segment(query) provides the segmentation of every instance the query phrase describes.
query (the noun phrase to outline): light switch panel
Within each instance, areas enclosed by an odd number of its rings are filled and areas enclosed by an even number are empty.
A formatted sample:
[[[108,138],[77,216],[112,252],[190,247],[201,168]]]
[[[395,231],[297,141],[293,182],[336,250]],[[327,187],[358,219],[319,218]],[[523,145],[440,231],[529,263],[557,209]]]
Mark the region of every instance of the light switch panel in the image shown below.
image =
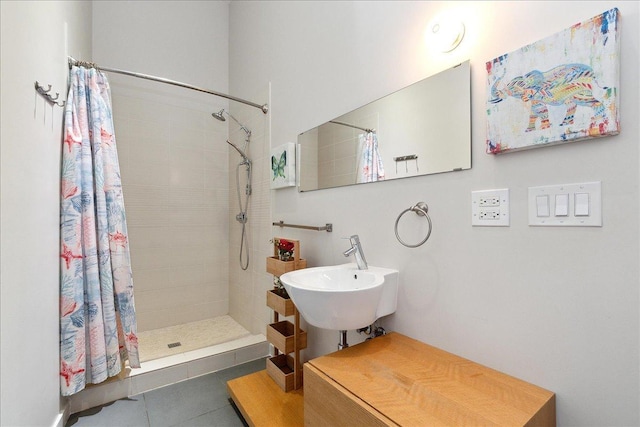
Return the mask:
[[[592,182],[532,187],[528,187],[529,226],[579,226],[598,227],[602,226],[601,205],[601,182]],[[547,207],[551,215],[545,215],[545,203],[549,203]]]

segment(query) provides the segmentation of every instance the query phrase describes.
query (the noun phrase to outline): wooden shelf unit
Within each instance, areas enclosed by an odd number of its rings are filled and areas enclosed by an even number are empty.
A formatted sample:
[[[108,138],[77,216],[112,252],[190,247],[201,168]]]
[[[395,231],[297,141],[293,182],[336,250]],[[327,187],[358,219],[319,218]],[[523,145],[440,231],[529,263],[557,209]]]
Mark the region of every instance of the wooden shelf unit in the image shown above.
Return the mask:
[[[307,333],[300,329],[300,315],[290,298],[283,298],[273,290],[269,290],[266,296],[267,304],[273,311],[273,322],[267,326],[267,339],[275,348],[275,355],[266,361],[266,370],[269,375],[280,387],[285,392],[302,389],[302,376],[303,370],[300,361],[300,350],[307,347]],[[278,251],[274,243],[274,256],[266,259],[267,272],[277,277],[287,272],[306,268],[306,260],[300,258],[300,244],[298,240],[286,239],[294,243],[294,259],[289,261],[278,260]],[[293,323],[287,320],[280,320],[279,315],[286,317],[294,317]]]

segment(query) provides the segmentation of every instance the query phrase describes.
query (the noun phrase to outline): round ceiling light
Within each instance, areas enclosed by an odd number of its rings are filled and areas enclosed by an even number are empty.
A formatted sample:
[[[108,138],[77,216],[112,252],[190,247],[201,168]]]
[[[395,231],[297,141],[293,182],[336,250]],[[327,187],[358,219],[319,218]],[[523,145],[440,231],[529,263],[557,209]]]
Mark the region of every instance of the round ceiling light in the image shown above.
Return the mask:
[[[460,43],[464,37],[465,31],[464,23],[452,16],[440,16],[430,22],[425,33],[426,43],[441,52],[449,52],[455,49]]]

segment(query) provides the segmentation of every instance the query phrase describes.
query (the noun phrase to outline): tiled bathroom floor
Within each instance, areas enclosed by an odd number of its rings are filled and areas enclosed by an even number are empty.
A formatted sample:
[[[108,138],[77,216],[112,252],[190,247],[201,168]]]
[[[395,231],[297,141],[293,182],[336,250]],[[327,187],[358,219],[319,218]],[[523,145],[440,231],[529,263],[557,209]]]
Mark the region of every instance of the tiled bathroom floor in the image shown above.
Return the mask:
[[[71,415],[65,427],[106,426],[112,427],[139,426],[153,427],[162,426],[177,426],[242,427],[247,425],[237,413],[230,403],[226,385],[228,380],[265,369],[265,357],[250,362],[160,388]]]

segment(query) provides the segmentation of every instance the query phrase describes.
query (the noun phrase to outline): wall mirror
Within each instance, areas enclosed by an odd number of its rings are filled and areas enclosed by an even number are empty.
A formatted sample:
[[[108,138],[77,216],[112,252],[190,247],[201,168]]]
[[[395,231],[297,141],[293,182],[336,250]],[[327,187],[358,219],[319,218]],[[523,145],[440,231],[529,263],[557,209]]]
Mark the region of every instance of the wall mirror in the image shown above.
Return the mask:
[[[302,192],[328,188],[461,170],[471,168],[470,93],[470,63],[466,62],[436,74],[368,104],[303,133],[298,136],[298,190]]]

